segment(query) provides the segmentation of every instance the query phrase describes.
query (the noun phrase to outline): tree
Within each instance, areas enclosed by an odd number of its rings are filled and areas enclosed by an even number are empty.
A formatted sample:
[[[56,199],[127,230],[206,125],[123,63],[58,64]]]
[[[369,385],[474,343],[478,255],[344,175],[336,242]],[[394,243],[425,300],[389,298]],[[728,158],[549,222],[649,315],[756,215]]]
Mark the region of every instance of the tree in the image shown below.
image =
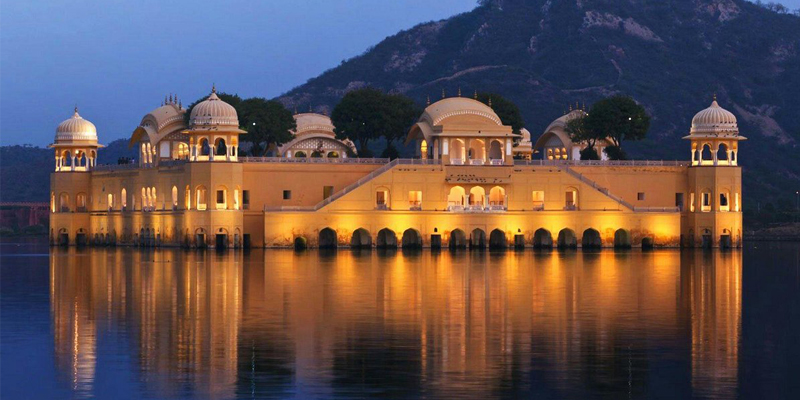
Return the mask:
[[[368,87],[348,92],[334,108],[331,117],[338,139],[349,139],[356,143],[360,155],[369,155],[368,143],[383,136],[387,141],[387,147],[391,146],[393,141],[403,136],[420,113],[413,101],[402,95],[388,95],[375,88]]]
[[[492,93],[477,93],[477,100],[485,104],[489,105],[501,120],[503,124],[511,126],[513,133],[520,134],[521,130],[524,126],[524,120],[520,111],[517,105],[511,101],[498,94]]]
[[[285,108],[283,104],[277,101],[260,98],[249,98],[239,103],[237,109],[240,124],[247,132],[241,140],[252,143],[251,155],[266,155],[272,145],[279,145],[290,141],[293,137],[291,131],[296,129],[296,123],[291,112]]]
[[[223,101],[229,104],[238,110],[237,106],[242,102],[242,98],[237,95],[237,94],[217,93],[217,96]],[[204,96],[190,104],[187,108],[184,118],[186,125],[189,126],[190,118],[192,109],[198,104],[208,98],[208,96]]]
[[[615,96],[598,101],[593,104],[583,123],[589,134],[597,140],[608,138],[616,147],[621,147],[623,140],[640,140],[645,137],[650,125],[650,119],[643,107],[638,104],[631,98],[627,96]]]

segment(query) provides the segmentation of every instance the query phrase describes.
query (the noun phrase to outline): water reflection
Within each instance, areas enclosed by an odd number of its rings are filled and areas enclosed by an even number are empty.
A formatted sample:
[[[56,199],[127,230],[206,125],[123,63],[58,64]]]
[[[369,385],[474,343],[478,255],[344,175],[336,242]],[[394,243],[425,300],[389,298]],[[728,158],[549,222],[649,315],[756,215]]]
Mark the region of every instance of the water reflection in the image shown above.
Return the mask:
[[[379,397],[478,397],[531,394],[580,397],[590,392],[619,398],[670,393],[676,396],[732,397],[736,394],[741,317],[742,253],[658,251],[537,253],[443,252],[315,252],[268,251],[207,253],[172,250],[146,252],[130,249],[54,250],[50,257],[51,301],[57,369],[78,396],[91,394],[102,359],[98,360],[98,343],[109,336],[128,346],[118,350],[135,363],[134,373],[147,397]]]

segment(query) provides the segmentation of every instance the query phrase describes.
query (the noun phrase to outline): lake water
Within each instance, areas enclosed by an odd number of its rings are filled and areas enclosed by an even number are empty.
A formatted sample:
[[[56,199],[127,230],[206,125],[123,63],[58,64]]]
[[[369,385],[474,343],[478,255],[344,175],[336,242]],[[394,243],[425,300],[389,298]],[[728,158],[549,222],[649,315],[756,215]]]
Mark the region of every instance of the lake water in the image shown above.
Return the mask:
[[[382,252],[261,250],[217,252],[120,248],[60,249],[36,241],[0,244],[0,395],[3,399],[100,398],[473,398],[800,398],[800,243],[751,243],[739,251],[663,250],[537,252]]]

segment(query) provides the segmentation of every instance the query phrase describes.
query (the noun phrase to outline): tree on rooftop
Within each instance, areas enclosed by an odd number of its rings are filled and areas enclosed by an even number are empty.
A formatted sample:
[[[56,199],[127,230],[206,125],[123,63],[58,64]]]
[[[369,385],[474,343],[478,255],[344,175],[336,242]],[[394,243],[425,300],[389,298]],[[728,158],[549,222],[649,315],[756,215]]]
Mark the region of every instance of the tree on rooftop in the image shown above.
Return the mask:
[[[501,120],[503,124],[511,126],[513,133],[520,134],[521,130],[524,126],[524,120],[518,106],[513,102],[498,94],[481,92],[477,94],[477,100],[485,104],[489,105]]]
[[[406,132],[419,115],[419,111],[414,102],[405,96],[401,95],[389,95],[376,88],[368,87],[348,92],[334,108],[331,117],[338,139],[349,139],[356,143],[360,155],[369,155],[368,145],[370,141],[383,137],[387,140],[387,148],[392,147],[392,142],[405,136]]]
[[[296,123],[291,112],[285,108],[283,104],[278,101],[255,97],[241,101],[236,108],[241,126],[248,132],[242,136],[242,141],[252,142],[251,155],[265,155],[273,145],[277,146],[290,141],[293,137],[291,131],[296,129]]]

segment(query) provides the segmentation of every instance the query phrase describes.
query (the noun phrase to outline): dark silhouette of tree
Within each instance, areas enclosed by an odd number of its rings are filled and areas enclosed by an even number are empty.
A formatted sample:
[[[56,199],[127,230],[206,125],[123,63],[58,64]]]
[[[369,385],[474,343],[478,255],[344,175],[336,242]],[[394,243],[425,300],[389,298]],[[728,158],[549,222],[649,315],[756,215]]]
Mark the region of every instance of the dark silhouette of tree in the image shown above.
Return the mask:
[[[485,104],[489,105],[501,120],[503,124],[511,126],[513,133],[520,134],[521,130],[524,126],[524,120],[520,111],[517,105],[511,101],[500,95],[495,93],[482,93],[477,93],[477,100]]]
[[[349,139],[356,143],[360,155],[369,155],[368,143],[383,136],[387,142],[387,148],[391,148],[394,141],[403,138],[420,113],[419,109],[413,101],[406,96],[385,94],[378,89],[369,87],[348,92],[334,108],[331,117],[337,137],[341,139]]]
[[[293,137],[291,131],[296,128],[296,123],[291,112],[285,108],[283,104],[277,101],[260,98],[249,98],[239,103],[237,108],[240,124],[248,133],[242,136],[242,141],[252,142],[251,155],[265,155],[273,147],[290,141]]]

